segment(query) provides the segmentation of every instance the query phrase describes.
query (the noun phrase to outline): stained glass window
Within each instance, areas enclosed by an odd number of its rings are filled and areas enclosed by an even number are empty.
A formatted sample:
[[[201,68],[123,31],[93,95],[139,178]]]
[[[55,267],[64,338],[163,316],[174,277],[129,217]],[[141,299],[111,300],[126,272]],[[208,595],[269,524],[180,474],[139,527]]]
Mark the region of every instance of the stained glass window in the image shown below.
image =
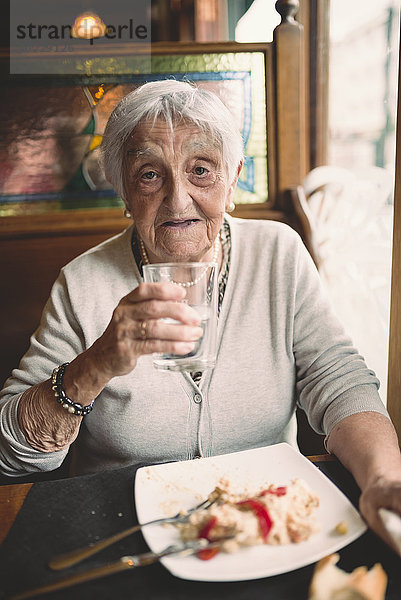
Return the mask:
[[[1,137],[0,216],[29,214],[59,210],[122,205],[121,201],[104,178],[98,163],[100,146],[105,125],[112,110],[123,96],[146,81],[170,78],[189,80],[218,94],[231,110],[244,138],[246,159],[236,193],[236,203],[252,203],[265,202],[267,198],[266,114],[264,58],[263,52],[234,52],[196,55],[172,55],[152,56],[152,73],[142,73],[134,58],[126,58],[126,69],[119,68],[120,76],[113,75],[113,59],[104,59],[103,76],[88,76],[88,65],[84,65],[86,73],[80,81],[54,78],[50,80],[39,79],[37,84],[18,83],[7,88],[1,98],[3,121],[1,125]]]

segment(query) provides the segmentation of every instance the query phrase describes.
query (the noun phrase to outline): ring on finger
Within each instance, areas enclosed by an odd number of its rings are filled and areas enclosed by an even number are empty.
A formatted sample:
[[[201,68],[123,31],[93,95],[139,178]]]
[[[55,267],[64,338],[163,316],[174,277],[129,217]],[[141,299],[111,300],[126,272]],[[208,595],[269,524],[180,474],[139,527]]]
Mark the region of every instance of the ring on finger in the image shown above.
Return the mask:
[[[147,322],[148,321],[144,320],[140,323],[140,336],[142,340],[146,340],[147,338]]]

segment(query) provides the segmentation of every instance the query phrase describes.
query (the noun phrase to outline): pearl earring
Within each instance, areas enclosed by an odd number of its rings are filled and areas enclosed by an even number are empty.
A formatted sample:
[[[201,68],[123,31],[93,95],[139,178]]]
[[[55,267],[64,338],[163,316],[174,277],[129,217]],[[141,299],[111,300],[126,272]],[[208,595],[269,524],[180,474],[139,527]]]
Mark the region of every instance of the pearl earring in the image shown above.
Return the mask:
[[[124,217],[128,219],[129,219],[133,216],[132,215],[130,211],[128,208],[125,208],[124,213]]]
[[[234,211],[235,207],[235,205],[233,201],[232,200],[227,208],[227,212],[231,213],[232,212]]]

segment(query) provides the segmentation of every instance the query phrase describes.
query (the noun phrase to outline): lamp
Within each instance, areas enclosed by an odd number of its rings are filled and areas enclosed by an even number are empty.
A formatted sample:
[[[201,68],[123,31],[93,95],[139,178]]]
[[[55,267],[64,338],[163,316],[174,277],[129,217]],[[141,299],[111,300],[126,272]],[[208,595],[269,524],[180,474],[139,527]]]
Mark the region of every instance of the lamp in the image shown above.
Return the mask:
[[[74,24],[71,30],[71,36],[75,38],[86,39],[91,39],[103,37],[105,35],[107,28],[103,21],[95,12],[88,11],[81,14],[75,18]]]

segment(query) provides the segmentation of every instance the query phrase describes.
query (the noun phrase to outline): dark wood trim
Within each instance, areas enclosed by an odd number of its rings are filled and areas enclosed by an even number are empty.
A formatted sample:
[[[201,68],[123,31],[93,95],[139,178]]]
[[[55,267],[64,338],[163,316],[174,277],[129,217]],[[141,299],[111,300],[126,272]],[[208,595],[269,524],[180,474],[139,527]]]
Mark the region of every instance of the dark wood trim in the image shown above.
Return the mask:
[[[289,207],[286,214],[293,214],[293,219],[288,221],[288,222],[300,235],[316,266],[319,267],[319,254],[315,239],[315,233],[312,227],[312,220],[310,216],[310,212],[307,199],[304,190],[302,186],[293,186],[284,191],[284,198],[287,202]]]
[[[265,52],[265,71],[266,75],[265,80],[266,110],[266,138],[267,148],[277,148],[277,114],[276,110],[277,102],[275,81],[276,81],[274,54],[272,46],[269,46],[269,51]],[[267,151],[267,182],[268,192],[266,206],[271,206],[276,204],[277,194],[277,176],[278,168],[276,151],[272,152]],[[271,77],[267,74],[272,73]]]
[[[86,233],[107,234],[111,235],[127,226],[128,220],[124,218],[122,208],[112,208],[108,209],[99,209],[77,210],[54,212],[35,215],[11,216],[0,219],[0,240],[39,237],[55,237],[65,235],[74,235],[78,236]]]
[[[33,484],[29,483],[22,484],[17,482],[15,485],[8,485],[0,487],[0,509],[1,514],[0,525],[0,545],[4,541],[28,494]]]
[[[283,200],[282,195],[286,189],[301,184],[307,172],[306,153],[306,108],[305,67],[303,26],[290,16],[279,25],[274,31],[273,41],[275,54],[276,84],[277,160],[277,208],[282,208]],[[282,6],[295,6],[296,2],[282,2]]]
[[[36,237],[56,237],[66,235],[73,235],[78,236],[93,233],[101,235],[112,235],[128,226],[129,222],[123,215],[123,208],[112,208],[108,209],[96,209],[64,211],[25,216],[12,216],[0,219],[0,240],[29,238]],[[268,208],[264,202],[259,204],[243,204],[237,205],[233,215],[240,218],[259,219],[268,219],[284,221],[288,218],[284,212]]]
[[[329,454],[317,454],[313,455],[306,456],[307,460],[308,458],[312,463],[327,462],[338,462],[338,460],[336,456]]]
[[[87,59],[97,58],[101,58],[109,56],[118,57],[129,57],[135,55],[149,55],[181,54],[216,53],[258,51],[265,52],[270,43],[257,42],[241,43],[233,41],[221,42],[194,42],[183,41],[179,42],[157,42],[150,44],[129,44],[125,43],[93,47],[89,47],[86,56]],[[38,54],[30,52],[19,52],[20,58],[36,60]],[[7,48],[2,47],[0,50],[0,60],[9,59],[9,52]],[[80,57],[82,53],[74,49],[68,55],[72,57]],[[59,58],[59,52],[46,52],[46,57],[50,57]]]
[[[388,380],[387,401],[388,409],[398,434],[398,438],[401,444],[401,367],[400,363],[401,355],[401,70],[400,68],[398,84],[398,101],[396,137],[396,158],[394,204],[393,243],[390,321],[389,348]]]
[[[311,169],[328,163],[328,122],[329,100],[329,30],[330,0],[310,0],[310,44],[308,56],[310,60],[309,91],[309,108],[310,130],[309,134],[310,146],[309,160]]]

